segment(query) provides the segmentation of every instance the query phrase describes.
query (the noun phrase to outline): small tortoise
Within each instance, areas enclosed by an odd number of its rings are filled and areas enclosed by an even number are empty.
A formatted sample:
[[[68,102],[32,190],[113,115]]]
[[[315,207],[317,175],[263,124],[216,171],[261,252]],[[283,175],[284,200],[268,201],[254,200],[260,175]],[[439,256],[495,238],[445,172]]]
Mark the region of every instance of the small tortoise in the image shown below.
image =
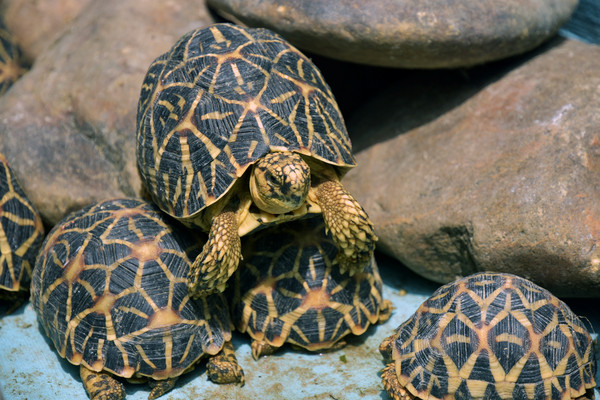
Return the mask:
[[[54,227],[46,239],[33,272],[31,292],[31,299],[39,321],[61,356],[80,368],[80,374],[90,399],[121,399],[125,397],[123,386],[114,376],[129,378],[148,377],[152,388],[149,398],[159,397],[173,387],[178,376],[192,369],[197,361],[204,355],[210,356],[207,369],[210,380],[220,383],[243,382],[243,372],[237,363],[230,340],[232,327],[226,301],[221,293],[193,300],[188,296],[186,279],[191,262],[187,254],[193,254],[194,243],[189,234],[169,220],[155,206],[136,199],[115,199],[87,207],[68,216]],[[196,253],[200,250],[196,242]]]
[[[337,249],[330,235],[326,233],[322,218],[315,217],[289,223],[266,229],[248,238],[243,247],[243,265],[232,277],[230,304],[234,323],[239,331],[248,333],[254,339],[251,345],[253,357],[257,359],[262,355],[272,353],[286,342],[312,351],[337,348],[344,344],[341,339],[349,334],[362,335],[370,325],[387,320],[391,312],[391,302],[382,299],[382,283],[374,258],[364,271],[351,276],[347,273],[341,273],[336,264]]]
[[[240,257],[240,237],[261,226],[299,218],[308,213],[321,213],[339,250],[340,269],[358,273],[370,262],[376,239],[372,224],[361,206],[340,183],[340,179],[355,163],[344,122],[332,93],[316,66],[305,56],[279,36],[266,29],[249,29],[229,24],[217,24],[185,34],[171,50],[157,58],[149,68],[142,87],[137,114],[137,163],[145,189],[162,210],[189,225],[198,226],[209,233],[209,239],[200,255],[193,264],[188,283],[193,295],[214,290],[223,291],[227,280],[237,268]]]
[[[2,154],[0,154],[0,297],[18,301],[21,297],[25,301],[29,286],[33,267],[43,239],[44,230],[41,218],[36,209],[26,196],[15,176],[13,171]]]
[[[7,91],[14,82],[25,72],[24,66],[23,68],[21,51],[15,42],[13,36],[6,28],[4,23],[0,18],[0,95]]]
[[[511,274],[491,273],[478,273],[443,286],[421,305],[412,317],[397,328],[396,333],[383,341],[379,349],[388,363],[382,376],[384,386],[393,399],[576,399],[593,398],[595,363],[592,341],[590,335],[578,317],[561,301],[549,292],[527,280]]]

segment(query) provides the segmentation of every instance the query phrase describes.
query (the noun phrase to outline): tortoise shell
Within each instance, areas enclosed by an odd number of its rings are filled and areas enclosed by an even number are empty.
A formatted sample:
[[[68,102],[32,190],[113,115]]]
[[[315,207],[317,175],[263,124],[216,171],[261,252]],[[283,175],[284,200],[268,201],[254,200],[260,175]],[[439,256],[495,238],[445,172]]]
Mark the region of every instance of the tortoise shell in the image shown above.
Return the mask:
[[[35,208],[26,196],[15,176],[13,171],[2,154],[0,154],[0,289],[10,291],[28,290],[34,263],[43,240],[44,230],[40,216]]]
[[[339,175],[355,165],[350,142],[341,113],[331,91],[316,66],[305,56],[278,35],[266,29],[251,29],[229,24],[216,24],[187,33],[167,52],[156,59],[150,66],[143,83],[137,111],[137,161],[142,181],[156,203],[166,212],[178,218],[194,216],[223,196],[251,165],[271,151],[293,151],[339,167]]]
[[[591,337],[579,318],[561,301],[549,292],[527,280],[511,274],[491,273],[478,273],[441,287],[390,337],[384,340],[380,349],[389,363],[383,374],[384,385],[394,399],[557,399],[573,399],[584,395],[594,387],[595,363]]]
[[[295,221],[260,231],[246,240],[243,249],[244,259],[243,264],[232,277],[230,303],[234,323],[239,331],[246,332],[255,340],[276,348],[287,342],[312,351],[331,348],[347,334],[362,335],[370,325],[387,319],[391,310],[389,302],[382,299],[382,282],[374,258],[364,271],[351,276],[347,273],[341,275],[336,260],[337,249],[329,234],[326,234],[322,218],[315,217]]]
[[[6,28],[4,22],[0,19],[0,95],[7,91],[12,85],[25,71],[25,69],[22,64],[22,57],[21,52],[12,35]]]
[[[61,356],[76,365],[83,365],[93,371],[105,370],[122,377],[147,376],[156,379],[164,379],[177,376],[184,372],[202,356],[216,354],[231,337],[231,324],[225,299],[220,293],[196,300],[188,297],[186,278],[196,248],[190,235],[165,217],[155,206],[136,199],[117,199],[99,203],[73,213],[55,226],[46,239],[35,267],[32,280],[31,299],[41,325]]]

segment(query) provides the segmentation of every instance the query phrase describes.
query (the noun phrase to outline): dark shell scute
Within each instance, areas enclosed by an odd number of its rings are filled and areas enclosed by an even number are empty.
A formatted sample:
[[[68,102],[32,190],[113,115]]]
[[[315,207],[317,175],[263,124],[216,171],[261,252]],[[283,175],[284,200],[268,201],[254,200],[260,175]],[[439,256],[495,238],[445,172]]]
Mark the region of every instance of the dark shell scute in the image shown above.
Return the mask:
[[[76,364],[83,364],[97,370],[101,369],[127,377],[134,375],[153,376],[177,376],[207,352],[214,355],[231,336],[227,305],[223,296],[218,294],[195,300],[189,299],[186,279],[193,257],[198,251],[197,237],[183,230],[153,205],[137,199],[114,199],[87,207],[68,216],[52,230],[46,239],[34,270],[32,282],[32,303],[44,330],[61,355]]]
[[[278,35],[264,29],[249,29],[226,24],[218,24],[193,31],[182,37],[171,50],[157,58],[148,70],[141,93],[137,117],[137,162],[142,180],[155,201],[162,209],[179,218],[194,216],[223,195],[252,163],[272,151],[290,150],[311,156],[345,170],[355,165],[345,124],[332,93],[315,65]]]
[[[437,391],[436,398],[451,396],[455,398],[504,398],[499,394],[511,389],[513,398],[529,398],[527,393],[534,393],[535,399],[562,398],[565,392],[582,393],[594,386],[595,364],[591,338],[581,321],[568,307],[549,292],[527,280],[511,274],[479,273],[443,286],[421,305],[414,315],[402,324],[394,335],[384,341],[393,345],[392,356],[400,385],[419,397],[433,394],[431,385],[424,385],[422,380],[430,373],[440,381],[449,382],[444,388],[457,387],[453,393]],[[499,384],[503,385],[501,392],[495,387]]]
[[[361,273],[354,276],[340,273],[336,260],[337,250],[329,234],[325,232],[323,218],[315,217],[291,222],[263,230],[247,238],[244,244],[244,260],[232,278],[231,291],[233,321],[240,331],[248,333],[257,340],[264,340],[276,348],[287,342],[312,350],[329,348],[349,333],[362,334],[369,326],[377,321],[383,305],[381,279],[374,261]]]

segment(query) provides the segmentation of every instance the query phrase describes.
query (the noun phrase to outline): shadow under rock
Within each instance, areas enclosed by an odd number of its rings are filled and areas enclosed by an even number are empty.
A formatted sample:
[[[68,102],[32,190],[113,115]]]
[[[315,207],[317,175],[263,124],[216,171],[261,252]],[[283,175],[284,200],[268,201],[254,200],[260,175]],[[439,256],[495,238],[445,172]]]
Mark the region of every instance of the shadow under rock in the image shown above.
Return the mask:
[[[381,277],[385,285],[390,287],[395,290],[405,290],[410,293],[416,295],[429,296],[442,285],[422,277],[414,272],[397,260],[392,257],[380,252],[376,252],[376,259]]]
[[[561,43],[565,40],[557,36],[545,44],[527,53],[491,63],[469,68],[454,69],[420,70],[396,69],[358,65],[310,55],[314,62],[321,70],[336,98],[347,124],[355,153],[375,144],[405,133],[434,120],[463,103],[487,86],[536,56]],[[383,125],[387,129],[379,129]]]

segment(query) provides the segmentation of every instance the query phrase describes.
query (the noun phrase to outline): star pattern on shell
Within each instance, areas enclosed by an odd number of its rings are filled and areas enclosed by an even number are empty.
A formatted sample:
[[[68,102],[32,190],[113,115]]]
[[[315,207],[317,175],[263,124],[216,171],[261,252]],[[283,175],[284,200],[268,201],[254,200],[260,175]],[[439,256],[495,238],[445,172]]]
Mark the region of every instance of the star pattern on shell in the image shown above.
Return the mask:
[[[594,386],[595,365],[591,338],[581,320],[561,301],[546,290],[520,277],[508,274],[479,273],[442,287],[418,308],[415,314],[398,328],[396,333],[382,343],[381,351],[391,362],[384,373],[384,384],[393,392],[399,388],[395,386],[394,375],[402,389],[416,398],[475,398],[522,399],[577,398]]]
[[[189,256],[199,252],[198,241],[194,241],[191,234],[174,227],[167,222],[164,215],[153,205],[135,199],[117,199],[87,207],[69,216],[53,229],[46,240],[34,271],[32,286],[32,302],[46,333],[55,346],[60,355],[76,365],[82,364],[94,371],[105,370],[122,377],[142,376],[163,379],[180,375],[202,356],[216,354],[231,337],[231,324],[225,299],[219,294],[192,301],[187,294],[186,278],[191,262]]]
[[[34,206],[25,194],[13,171],[4,157],[0,153],[0,289],[11,291],[27,290],[35,260],[43,239],[44,231],[41,218]]]
[[[138,164],[143,180],[161,207],[176,217],[189,217],[221,197],[252,163],[271,151],[284,150],[296,151],[345,168],[352,167],[355,163],[345,125],[334,97],[322,76],[311,61],[279,36],[265,29],[248,30],[228,24],[216,24],[207,29],[198,29],[181,38],[172,49],[155,60],[149,69],[142,87],[138,111]]]

